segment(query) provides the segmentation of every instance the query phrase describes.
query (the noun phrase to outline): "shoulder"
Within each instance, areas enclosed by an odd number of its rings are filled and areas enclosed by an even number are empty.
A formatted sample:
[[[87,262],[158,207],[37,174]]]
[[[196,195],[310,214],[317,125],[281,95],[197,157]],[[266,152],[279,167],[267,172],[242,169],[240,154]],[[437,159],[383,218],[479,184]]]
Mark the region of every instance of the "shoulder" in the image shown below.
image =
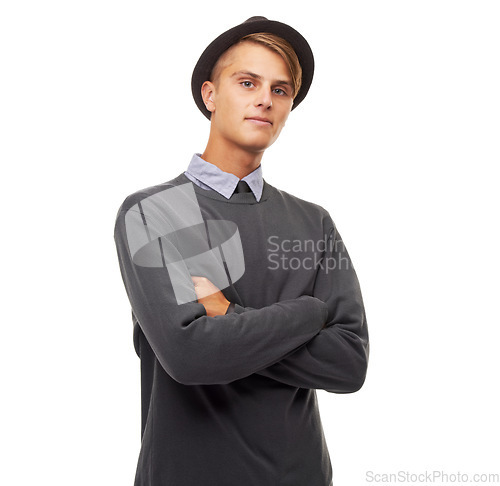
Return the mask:
[[[139,203],[147,199],[168,189],[178,185],[181,183],[180,179],[182,175],[182,174],[170,180],[165,182],[140,189],[137,190],[125,197],[118,209],[117,217],[122,213],[126,213],[130,209]]]
[[[115,238],[125,235],[127,229],[137,225],[141,226],[146,220],[151,228],[162,224],[162,220],[168,217],[171,212],[165,210],[169,208],[174,209],[184,202],[183,198],[184,190],[180,196],[177,192],[172,198],[166,191],[185,183],[185,179],[182,178],[183,173],[173,179],[159,184],[140,189],[126,196],[118,209],[115,219],[114,228]]]
[[[320,205],[310,201],[300,198],[285,191],[276,188],[268,184],[275,194],[275,198],[281,201],[286,210],[296,217],[303,217],[313,221],[321,222],[325,228],[333,226],[333,221],[328,211]]]

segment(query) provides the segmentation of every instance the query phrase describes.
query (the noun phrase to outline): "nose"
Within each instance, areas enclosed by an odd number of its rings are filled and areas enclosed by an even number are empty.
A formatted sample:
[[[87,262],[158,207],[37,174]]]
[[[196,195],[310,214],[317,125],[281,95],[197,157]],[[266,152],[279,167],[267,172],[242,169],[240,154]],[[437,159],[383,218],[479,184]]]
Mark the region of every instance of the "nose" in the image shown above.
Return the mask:
[[[260,89],[256,91],[255,106],[261,107],[265,109],[271,109],[272,105],[271,87],[264,84],[260,87]]]

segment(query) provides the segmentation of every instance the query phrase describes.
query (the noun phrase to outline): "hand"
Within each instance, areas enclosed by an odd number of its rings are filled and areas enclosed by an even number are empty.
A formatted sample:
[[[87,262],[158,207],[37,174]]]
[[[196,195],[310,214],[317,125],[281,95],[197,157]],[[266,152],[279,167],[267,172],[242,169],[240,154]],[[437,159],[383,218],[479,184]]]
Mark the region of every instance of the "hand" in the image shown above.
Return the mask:
[[[199,303],[203,304],[207,312],[207,316],[212,317],[225,314],[229,306],[230,302],[226,299],[221,291],[208,279],[206,277],[192,276],[192,279],[197,297]]]

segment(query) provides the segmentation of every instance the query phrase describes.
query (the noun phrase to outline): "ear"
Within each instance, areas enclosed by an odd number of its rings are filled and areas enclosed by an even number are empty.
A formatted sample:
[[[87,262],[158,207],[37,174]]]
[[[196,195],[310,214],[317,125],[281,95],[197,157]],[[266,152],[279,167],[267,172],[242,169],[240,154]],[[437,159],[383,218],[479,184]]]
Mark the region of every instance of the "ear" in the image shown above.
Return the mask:
[[[201,91],[203,101],[208,110],[213,113],[215,110],[215,87],[213,83],[209,81],[205,81],[202,86]]]

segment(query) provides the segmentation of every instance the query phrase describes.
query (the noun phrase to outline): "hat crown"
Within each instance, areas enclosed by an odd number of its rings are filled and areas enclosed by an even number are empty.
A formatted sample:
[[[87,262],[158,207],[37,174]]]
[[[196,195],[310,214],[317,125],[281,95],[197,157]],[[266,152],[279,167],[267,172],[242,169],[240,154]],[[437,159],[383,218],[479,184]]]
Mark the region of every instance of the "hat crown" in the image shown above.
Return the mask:
[[[244,23],[254,22],[257,21],[268,21],[268,19],[266,17],[262,16],[253,16],[245,21]]]

